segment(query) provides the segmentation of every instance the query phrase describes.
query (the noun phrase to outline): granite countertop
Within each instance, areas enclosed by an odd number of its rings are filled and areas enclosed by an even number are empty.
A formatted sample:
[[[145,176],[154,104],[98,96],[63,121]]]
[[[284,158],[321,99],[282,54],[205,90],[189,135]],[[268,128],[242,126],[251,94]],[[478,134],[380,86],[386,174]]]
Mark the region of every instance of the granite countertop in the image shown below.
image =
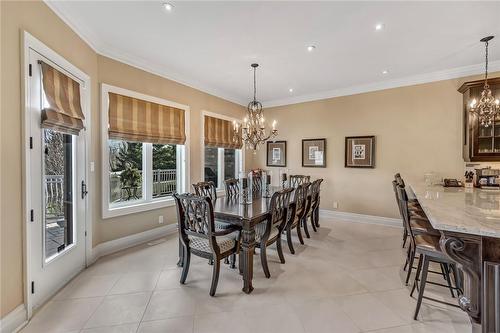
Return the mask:
[[[452,231],[470,234],[500,238],[500,190],[485,190],[474,188],[446,188],[440,185],[433,185],[429,186],[423,183],[410,183],[409,187],[419,202],[434,228],[440,230]]]

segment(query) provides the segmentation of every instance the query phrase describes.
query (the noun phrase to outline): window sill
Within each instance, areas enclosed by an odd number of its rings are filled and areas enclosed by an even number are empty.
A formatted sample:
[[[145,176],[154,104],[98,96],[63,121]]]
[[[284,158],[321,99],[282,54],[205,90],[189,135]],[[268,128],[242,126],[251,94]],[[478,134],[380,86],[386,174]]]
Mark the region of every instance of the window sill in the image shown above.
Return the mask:
[[[153,210],[169,207],[175,206],[175,201],[173,197],[167,197],[169,198],[153,201],[136,203],[125,206],[118,207],[104,208],[102,214],[102,218],[105,219],[143,212]]]

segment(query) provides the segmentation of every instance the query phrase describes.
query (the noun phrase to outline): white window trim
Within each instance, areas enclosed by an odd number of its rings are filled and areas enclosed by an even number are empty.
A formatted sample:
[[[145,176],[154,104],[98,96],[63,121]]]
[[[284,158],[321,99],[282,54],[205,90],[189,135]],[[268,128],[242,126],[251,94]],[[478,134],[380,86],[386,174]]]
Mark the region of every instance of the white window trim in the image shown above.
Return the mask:
[[[235,121],[242,124],[242,120],[240,119],[209,111],[205,110],[202,110],[201,115],[201,146],[200,144],[201,150],[201,178],[202,182],[205,178],[205,139],[204,132],[205,116],[208,116],[225,120],[232,122]],[[221,153],[222,148],[218,148],[218,170],[219,180],[220,184],[216,184],[217,186],[217,195],[221,196],[225,195],[225,190],[223,185],[224,179],[224,169],[222,166],[224,157]],[[236,179],[241,171],[245,170],[245,151],[243,146],[236,158]]]
[[[185,129],[186,139],[183,150],[178,146],[177,151],[179,158],[177,159],[178,181],[177,185],[184,191],[186,190],[186,185],[189,184],[190,166],[189,156],[190,144],[190,107],[182,104],[148,95],[122,88],[106,84],[101,84],[101,158],[102,162],[101,169],[102,188],[101,190],[102,212],[102,218],[104,219],[173,206],[175,205],[174,199],[170,197],[148,201],[142,201],[122,206],[110,207],[109,196],[109,176],[108,119],[109,92],[123,95],[181,109],[185,111]],[[149,186],[147,175],[149,169],[147,168],[148,160],[146,159],[146,166],[143,177],[143,188]],[[146,149],[152,149],[152,144],[142,146]],[[144,148],[143,150],[143,156],[145,156]]]

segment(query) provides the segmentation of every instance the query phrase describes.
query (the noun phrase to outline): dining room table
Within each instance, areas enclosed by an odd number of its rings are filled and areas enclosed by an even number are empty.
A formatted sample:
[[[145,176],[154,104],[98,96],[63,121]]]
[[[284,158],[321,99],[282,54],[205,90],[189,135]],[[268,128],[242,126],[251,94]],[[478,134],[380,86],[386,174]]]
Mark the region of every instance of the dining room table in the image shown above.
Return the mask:
[[[264,221],[269,217],[270,211],[271,198],[274,192],[284,189],[282,186],[270,186],[266,196],[266,191],[257,191],[253,193],[251,202],[247,203],[241,203],[239,195],[218,197],[213,203],[214,216],[216,220],[241,227],[241,253],[239,265],[242,272],[243,284],[242,292],[249,294],[253,291],[253,262],[256,242],[255,233],[255,226]],[[289,201],[294,202],[294,191]],[[182,261],[180,259],[178,265],[181,265]],[[182,256],[181,249],[178,255]]]

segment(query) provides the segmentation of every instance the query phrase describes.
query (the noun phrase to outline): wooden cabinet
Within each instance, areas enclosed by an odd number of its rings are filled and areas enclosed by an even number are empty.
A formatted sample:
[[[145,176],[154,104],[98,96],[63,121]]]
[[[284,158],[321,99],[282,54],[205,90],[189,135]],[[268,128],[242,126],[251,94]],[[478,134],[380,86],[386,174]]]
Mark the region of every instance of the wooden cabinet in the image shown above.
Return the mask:
[[[492,125],[487,127],[481,126],[476,115],[470,112],[470,102],[475,98],[478,102],[484,86],[484,80],[465,82],[458,90],[463,96],[463,157],[466,162],[483,161],[500,161],[500,116],[497,117]],[[500,98],[500,78],[488,79],[488,81],[494,97]]]

